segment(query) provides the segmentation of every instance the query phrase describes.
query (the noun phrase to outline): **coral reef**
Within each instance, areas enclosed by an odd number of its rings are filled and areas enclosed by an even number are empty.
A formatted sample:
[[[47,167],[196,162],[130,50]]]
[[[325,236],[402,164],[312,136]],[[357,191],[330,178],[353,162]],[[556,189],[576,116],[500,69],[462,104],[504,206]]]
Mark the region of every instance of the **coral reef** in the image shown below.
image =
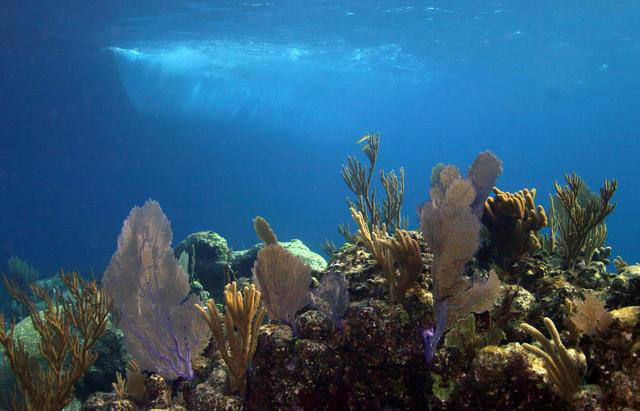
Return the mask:
[[[370,185],[380,137],[371,133],[361,140],[372,167],[366,168],[350,157],[342,178],[359,197],[351,212],[360,229],[351,242],[333,250],[329,265],[316,254],[288,252],[287,242],[279,242],[264,219],[253,220],[257,232],[265,243],[241,254],[196,252],[196,267],[214,267],[231,266],[229,279],[237,282],[209,291],[215,296],[225,292],[226,312],[212,302],[198,309],[214,332],[214,338],[203,353],[192,359],[190,378],[173,378],[155,370],[128,370],[126,379],[117,378],[111,393],[95,393],[82,405],[85,410],[172,408],[193,410],[210,409],[248,410],[277,409],[434,409],[635,409],[640,405],[640,269],[616,259],[617,274],[606,271],[610,251],[596,234],[591,244],[587,238],[613,208],[610,200],[617,184],[606,181],[598,200],[576,204],[578,178],[566,177],[570,187],[557,189],[564,200],[569,225],[561,229],[559,244],[576,243],[572,246],[531,247],[532,235],[544,225],[545,212],[534,204],[534,190],[510,194],[495,189],[497,199],[486,201],[503,165],[491,152],[479,153],[464,178],[456,166],[434,166],[429,201],[419,206],[420,230],[408,231],[394,224],[391,231],[382,219],[387,206],[377,207]],[[481,222],[496,227],[501,220],[509,220],[497,230],[481,230]],[[216,283],[223,281],[223,273],[216,273]],[[261,301],[267,314],[262,322]],[[245,295],[237,291],[247,285]]]
[[[243,277],[251,277],[253,265],[259,252],[267,244],[259,243],[248,249],[232,251],[228,246],[226,239],[214,231],[201,231],[190,235],[176,246],[174,253],[177,259],[185,252],[193,262],[188,263],[191,285],[195,292],[199,284],[213,298],[217,301],[223,301],[223,289],[229,281],[239,281]],[[312,268],[312,272],[321,272],[326,268],[327,264],[323,257],[312,251],[299,239],[293,239],[289,241],[278,241],[279,245],[299,258]],[[204,302],[208,298],[208,294],[202,293]]]
[[[304,308],[295,318],[299,336],[295,337],[288,325],[266,324],[261,327],[255,354],[248,375],[247,397],[238,396],[230,386],[227,368],[216,348],[194,363],[195,380],[160,385],[164,389],[154,389],[147,376],[147,391],[141,401],[134,401],[128,393],[124,396],[134,409],[145,409],[155,404],[193,409],[266,409],[298,407],[302,409],[526,409],[571,408],[594,402],[602,408],[638,407],[637,380],[640,367],[639,355],[640,307],[627,307],[611,310],[613,321],[606,332],[595,335],[583,334],[577,347],[567,329],[559,329],[559,337],[570,352],[585,354],[587,369],[581,368],[576,392],[569,403],[558,394],[544,362],[523,348],[523,343],[530,343],[530,337],[519,325],[526,322],[537,328],[543,327],[542,318],[549,315],[556,324],[562,324],[565,316],[560,308],[567,298],[573,298],[582,291],[569,283],[576,280],[572,273],[554,268],[546,261],[535,256],[523,256],[513,268],[515,272],[510,278],[522,278],[521,285],[503,285],[500,299],[489,312],[457,321],[445,336],[444,343],[436,347],[431,367],[426,367],[420,327],[434,323],[431,271],[433,256],[416,232],[409,232],[419,245],[427,269],[407,291],[403,304],[391,304],[385,275],[375,259],[362,245],[344,245],[326,271],[345,273],[351,300],[338,330],[328,314],[310,307]],[[85,405],[85,409],[104,409],[118,401],[113,394],[97,394]],[[482,338],[462,347],[456,342],[456,333],[469,334],[458,327],[472,327]],[[87,406],[98,397],[103,398],[102,406],[93,408]],[[496,329],[504,331],[506,337],[489,337]]]

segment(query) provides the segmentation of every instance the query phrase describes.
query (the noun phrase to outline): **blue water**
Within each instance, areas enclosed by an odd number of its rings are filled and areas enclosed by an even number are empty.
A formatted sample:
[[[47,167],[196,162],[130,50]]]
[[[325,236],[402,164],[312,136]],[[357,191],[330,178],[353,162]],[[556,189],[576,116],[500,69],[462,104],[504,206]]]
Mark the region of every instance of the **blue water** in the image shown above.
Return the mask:
[[[477,153],[490,148],[505,164],[497,185],[507,192],[535,186],[538,203],[548,206],[547,194],[566,172],[576,171],[596,192],[604,178],[619,178],[618,207],[608,219],[608,244],[628,262],[640,261],[640,221],[636,212],[640,189],[637,169],[640,143],[640,3],[636,1],[337,1],[70,1],[22,2],[5,0],[0,8],[0,267],[13,254],[37,266],[45,276],[61,268],[102,271],[115,249],[121,226],[130,209],[150,198],[159,201],[173,225],[174,245],[191,232],[210,229],[223,235],[235,250],[257,243],[251,220],[257,215],[265,216],[281,239],[300,238],[317,252],[324,237],[341,244],[336,225],[351,221],[344,201],[349,193],[338,172],[349,154],[366,161],[355,141],[371,129],[382,133],[378,167],[387,170],[404,167],[406,178],[405,212],[416,229],[415,205],[428,198],[428,177],[436,162],[453,163],[465,170]]]

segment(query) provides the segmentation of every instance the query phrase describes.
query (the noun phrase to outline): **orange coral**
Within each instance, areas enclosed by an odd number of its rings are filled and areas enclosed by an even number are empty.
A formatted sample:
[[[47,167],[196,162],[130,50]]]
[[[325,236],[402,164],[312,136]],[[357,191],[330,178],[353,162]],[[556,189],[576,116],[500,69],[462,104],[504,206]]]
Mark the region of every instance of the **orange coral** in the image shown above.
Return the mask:
[[[388,278],[392,301],[397,301],[401,299],[409,288],[418,278],[423,268],[424,264],[422,260],[418,242],[410,236],[409,232],[405,230],[396,230],[395,237],[387,240],[379,240],[382,245],[390,250],[393,257],[398,263],[400,267],[400,275],[396,276],[394,271]]]
[[[612,315],[606,310],[604,301],[603,301],[593,293],[586,293],[584,300],[570,301],[566,301],[567,311],[568,316],[567,320],[570,324],[571,328],[581,333],[585,333],[593,335],[607,330],[613,321]]]
[[[504,268],[519,256],[528,252],[535,252],[541,247],[535,233],[547,225],[547,217],[544,209],[541,205],[535,206],[534,202],[536,189],[525,189],[515,193],[503,192],[494,186],[495,197],[486,199],[482,221],[489,230],[496,247],[502,258]]]
[[[13,396],[13,408],[39,411],[60,410],[71,402],[74,385],[95,361],[98,355],[90,350],[96,342],[106,331],[108,314],[111,306],[102,290],[97,288],[96,282],[83,280],[75,272],[71,274],[60,274],[72,297],[64,297],[60,290],[56,291],[55,296],[51,297],[47,290],[35,284],[30,286],[37,298],[47,303],[42,317],[38,311],[34,302],[23,292],[17,289],[14,284],[5,278],[5,284],[11,296],[27,309],[34,327],[40,335],[40,352],[48,365],[45,370],[38,359],[29,354],[22,343],[14,339],[15,321],[11,324],[9,334],[5,332],[4,327],[0,327],[0,342],[4,346],[9,363],[16,376],[18,388],[21,392],[24,403],[20,405],[17,396]],[[0,323],[4,323],[4,315],[0,312]]]
[[[309,289],[311,282],[311,268],[293,254],[277,244],[272,244],[266,246],[258,252],[258,256],[253,267],[253,282],[261,294],[265,309],[270,318],[289,325],[295,335],[297,331],[295,320],[295,314],[309,302]]]
[[[213,299],[208,300],[206,309],[197,304],[195,306],[209,326],[213,334],[224,361],[233,376],[232,385],[244,393],[246,389],[246,377],[249,366],[257,347],[259,329],[264,317],[265,311],[260,301],[261,295],[254,285],[246,287],[242,295],[237,289],[236,281],[225,287],[224,293],[226,308],[226,313],[224,317],[224,328]],[[229,344],[225,343],[225,328]]]

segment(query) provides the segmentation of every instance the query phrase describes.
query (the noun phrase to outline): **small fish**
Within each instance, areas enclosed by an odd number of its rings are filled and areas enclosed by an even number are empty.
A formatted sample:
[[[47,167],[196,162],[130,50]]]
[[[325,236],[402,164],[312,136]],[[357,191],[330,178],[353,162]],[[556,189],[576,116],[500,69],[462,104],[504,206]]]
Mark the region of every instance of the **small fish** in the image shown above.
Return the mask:
[[[366,150],[369,146],[369,144],[367,144],[361,148],[361,152],[362,151]]]
[[[357,141],[357,145],[358,144],[370,138],[370,136],[371,135],[367,134],[361,138]]]

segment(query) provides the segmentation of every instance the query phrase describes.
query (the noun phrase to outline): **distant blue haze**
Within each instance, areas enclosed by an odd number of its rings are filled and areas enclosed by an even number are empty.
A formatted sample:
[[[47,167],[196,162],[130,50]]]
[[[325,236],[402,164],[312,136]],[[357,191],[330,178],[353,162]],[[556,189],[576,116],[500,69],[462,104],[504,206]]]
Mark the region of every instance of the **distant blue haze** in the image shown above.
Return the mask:
[[[613,199],[620,204],[607,221],[612,252],[630,262],[640,261],[640,223],[636,211],[640,198],[638,159],[640,152],[640,7],[639,1],[537,1],[489,2],[467,1],[139,1],[76,1],[22,2],[7,0],[0,9],[0,266],[16,254],[48,275],[61,268],[103,271],[115,249],[119,230],[130,209],[150,198],[157,200],[172,223],[175,244],[193,231],[211,229],[224,236],[235,250],[257,243],[251,219],[257,215],[267,218],[280,239],[300,238],[317,252],[325,236],[341,245],[336,226],[351,221],[344,200],[349,193],[338,173],[348,154],[364,159],[356,140],[370,130],[382,132],[379,167],[387,170],[405,167],[406,183],[405,212],[416,229],[415,205],[427,199],[429,175],[436,162],[468,165],[480,150],[492,150],[505,164],[497,186],[508,191],[536,187],[537,201],[547,207],[554,180],[574,170],[597,192],[604,178],[619,178],[619,189]]]

